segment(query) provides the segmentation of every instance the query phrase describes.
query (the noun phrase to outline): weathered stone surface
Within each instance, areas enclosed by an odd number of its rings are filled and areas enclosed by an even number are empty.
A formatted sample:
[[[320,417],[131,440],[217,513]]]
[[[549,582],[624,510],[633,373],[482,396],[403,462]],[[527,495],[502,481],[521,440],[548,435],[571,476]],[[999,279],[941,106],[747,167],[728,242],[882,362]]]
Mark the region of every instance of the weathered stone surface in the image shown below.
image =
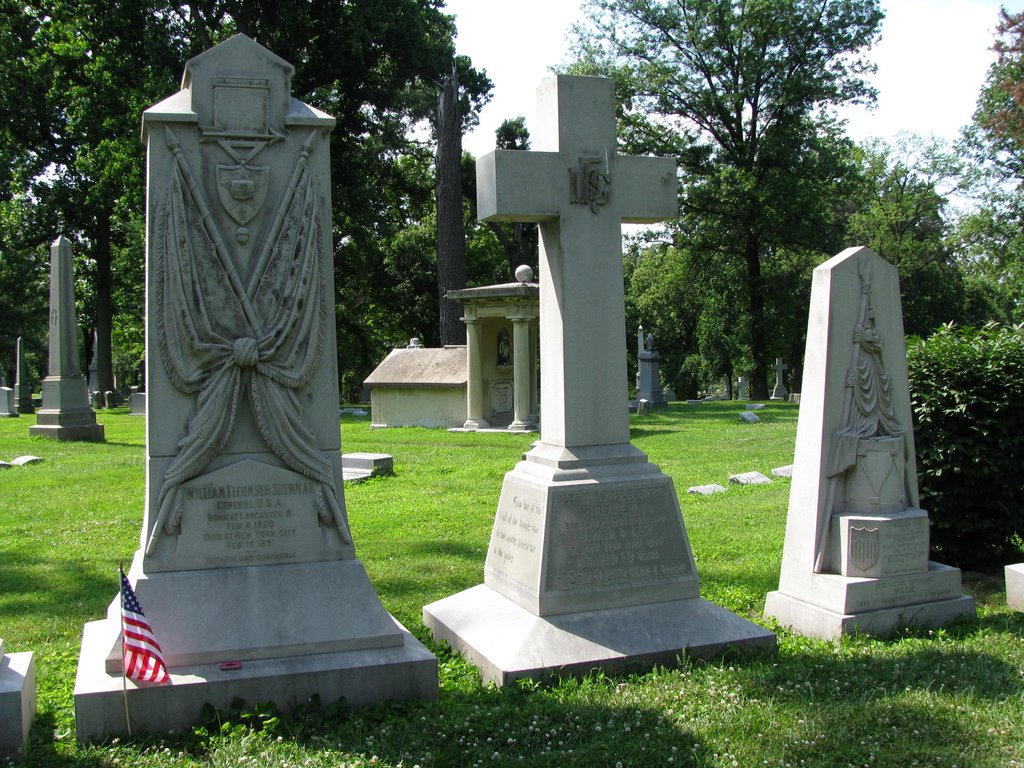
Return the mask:
[[[770,478],[757,471],[750,471],[750,472],[734,474],[729,476],[729,483],[736,485],[750,485],[771,484]]]
[[[0,760],[19,760],[25,756],[29,740],[30,730],[36,711],[36,688],[34,654],[30,652],[24,652],[4,654],[3,640],[0,640]]]
[[[483,220],[540,221],[541,438],[505,478],[485,564],[484,584],[424,607],[424,621],[436,639],[445,640],[481,667],[485,679],[504,684],[523,676],[539,679],[552,673],[581,674],[595,668],[643,667],[673,659],[677,654],[726,644],[774,646],[774,634],[699,599],[699,581],[672,481],[629,442],[629,424],[623,380],[626,372],[621,241],[621,222],[654,222],[676,214],[675,162],[671,159],[618,156],[611,80],[559,76],[545,81],[538,93],[542,124],[533,135],[541,151],[497,151],[478,160],[478,209]]]
[[[831,637],[854,630],[885,635],[904,625],[935,626],[961,616],[974,616],[973,599],[961,593],[960,570],[928,561],[928,518],[919,503],[898,275],[895,269],[866,248],[850,248],[814,270],[793,474],[779,589],[767,596],[765,612],[801,633]]]
[[[755,413],[748,411],[739,413],[739,419],[746,423],[759,423],[760,419]]]
[[[726,488],[718,484],[705,484],[707,485],[692,486],[688,488],[688,493],[702,495],[711,495],[725,492]]]
[[[353,706],[391,697],[434,698],[437,688],[436,659],[385,611],[354,552],[345,506],[339,434],[328,142],[334,119],[290,97],[291,65],[240,34],[187,62],[182,90],[144,112],[143,132],[147,147],[147,483],[141,542],[128,576],[163,649],[173,685],[140,687],[128,681],[126,694],[137,730],[183,730],[199,720],[203,702],[225,709],[236,695],[255,703],[272,701],[286,712],[316,693],[326,704],[344,696]],[[126,733],[120,664],[118,599],[113,600],[105,620],[86,625],[75,688],[76,727],[81,740]],[[238,669],[220,670],[224,661],[242,662]]]

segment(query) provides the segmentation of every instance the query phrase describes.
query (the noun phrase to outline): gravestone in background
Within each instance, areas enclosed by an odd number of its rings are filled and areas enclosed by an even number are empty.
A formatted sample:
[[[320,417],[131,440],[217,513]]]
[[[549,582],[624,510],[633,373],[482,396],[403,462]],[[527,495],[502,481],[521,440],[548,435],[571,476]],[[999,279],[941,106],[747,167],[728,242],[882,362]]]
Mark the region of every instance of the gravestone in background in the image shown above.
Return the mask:
[[[1004,570],[1007,604],[1010,609],[1018,611],[1024,611],[1024,563],[1005,565]]]
[[[784,363],[782,358],[777,358],[774,366],[776,378],[776,382],[770,397],[771,400],[786,400],[788,395],[788,391],[785,386],[784,381],[785,371],[790,367]]]
[[[5,386],[0,386],[0,417],[18,417],[17,405],[13,389]]]
[[[51,245],[49,352],[48,376],[42,381],[42,406],[37,413],[36,425],[29,427],[29,435],[67,441],[89,441],[100,442],[104,440],[104,427],[96,422],[96,416],[89,403],[87,384],[79,363],[78,333],[76,317],[72,255],[69,241],[62,235]]]
[[[35,412],[32,396],[32,385],[29,377],[22,337],[17,338],[16,358],[15,395],[18,412],[22,414],[31,414]]]
[[[706,656],[728,645],[774,645],[774,634],[699,598],[699,581],[672,481],[629,442],[628,411],[623,401],[627,374],[621,239],[621,222],[656,222],[673,216],[677,210],[675,162],[667,158],[618,157],[616,149],[614,98],[612,80],[559,76],[545,81],[538,91],[541,124],[533,136],[539,151],[495,151],[478,161],[478,210],[484,220],[540,221],[541,438],[504,480],[485,565],[483,584],[424,607],[424,621],[436,639],[446,641],[481,669],[484,680],[505,684],[522,677],[540,679],[554,672],[581,674],[595,668],[642,668],[675,661],[681,651]]]
[[[637,400],[643,399],[648,401],[651,407],[667,407],[668,404],[661,385],[660,376],[660,361],[662,357],[655,347],[653,333],[644,334],[644,328],[640,326],[637,333],[638,351],[638,379]]]
[[[128,576],[162,647],[173,685],[148,689],[127,683],[127,703],[135,732],[186,728],[199,721],[204,702],[226,711],[237,696],[252,704],[272,701],[286,712],[315,695],[326,705],[344,697],[352,707],[387,698],[434,698],[437,691],[436,659],[385,611],[354,551],[345,507],[339,434],[328,140],[335,119],[289,96],[293,67],[246,36],[238,35],[187,62],[181,91],[145,111],[142,128],[147,146],[147,482],[141,542]],[[78,738],[93,739],[126,731],[118,637],[118,602],[115,598],[105,620],[86,624],[75,690]]]
[[[829,638],[856,631],[881,635],[904,626],[939,626],[959,616],[974,616],[974,599],[961,594],[960,570],[929,561],[928,513],[920,508],[898,275],[896,269],[867,248],[850,248],[814,269],[792,483],[779,588],[767,596],[765,613],[803,634]]]

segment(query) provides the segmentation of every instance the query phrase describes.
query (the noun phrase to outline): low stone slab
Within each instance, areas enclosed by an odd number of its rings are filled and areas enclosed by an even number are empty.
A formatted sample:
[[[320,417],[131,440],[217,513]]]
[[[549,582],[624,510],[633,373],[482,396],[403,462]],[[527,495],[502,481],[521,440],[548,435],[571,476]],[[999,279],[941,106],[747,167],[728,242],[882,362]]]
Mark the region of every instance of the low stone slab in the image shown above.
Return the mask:
[[[1007,600],[1007,605],[1011,610],[1020,611],[1024,611],[1024,563],[1005,566],[1004,572],[1005,576]]]
[[[761,403],[751,403],[753,404],[748,404],[747,409],[750,411],[754,411],[764,409],[765,405]]]
[[[729,483],[736,485],[751,485],[768,484],[772,483],[771,479],[759,472],[753,471],[729,476]]]
[[[725,492],[726,488],[718,484],[708,484],[689,487],[687,492],[691,494],[708,495]]]
[[[393,462],[393,456],[386,454],[359,452],[342,454],[342,469],[344,481],[359,481],[373,476],[394,475]]]
[[[784,478],[792,478],[793,465],[791,464],[771,469],[770,473],[773,477]]]
[[[10,464],[14,466],[22,466],[44,462],[43,459],[39,457],[31,455],[23,455],[11,460]]]
[[[583,676],[595,669],[618,671],[646,671],[656,665],[675,665],[681,653],[697,658],[709,658],[727,647],[775,649],[775,634],[699,597],[649,604],[542,617],[526,610],[488,587],[480,585],[424,607],[423,619],[437,641],[446,641],[480,670],[484,684],[508,685],[518,679],[544,680],[560,676]]]
[[[757,423],[761,420],[757,415],[749,411],[739,413],[739,419],[747,423]]]
[[[36,690],[34,660],[32,652],[25,652],[3,655],[3,643],[0,639],[0,761],[22,759],[27,748],[30,728],[36,712]]]

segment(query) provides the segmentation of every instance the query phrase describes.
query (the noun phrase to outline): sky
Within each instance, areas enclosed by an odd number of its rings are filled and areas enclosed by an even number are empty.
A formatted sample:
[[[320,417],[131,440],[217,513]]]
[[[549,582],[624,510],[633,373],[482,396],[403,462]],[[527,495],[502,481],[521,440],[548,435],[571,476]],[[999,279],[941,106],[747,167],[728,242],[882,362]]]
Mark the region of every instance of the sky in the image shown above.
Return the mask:
[[[880,91],[877,106],[871,113],[862,108],[844,111],[850,137],[859,142],[873,137],[891,140],[903,131],[952,141],[971,120],[979,91],[995,56],[991,49],[1000,6],[1004,4],[1012,11],[1019,10],[1011,0],[881,0],[885,13],[881,40],[868,54],[879,68],[871,83]],[[510,15],[508,0],[446,0],[446,12],[457,17],[457,52],[469,56],[476,68],[485,70],[494,84],[492,101],[482,110],[480,126],[463,139],[463,149],[478,157],[494,148],[494,132],[504,119],[524,115],[529,130],[535,120],[535,90],[540,81],[550,74],[550,67],[567,62],[568,32],[573,23],[582,20],[581,0],[517,0]]]

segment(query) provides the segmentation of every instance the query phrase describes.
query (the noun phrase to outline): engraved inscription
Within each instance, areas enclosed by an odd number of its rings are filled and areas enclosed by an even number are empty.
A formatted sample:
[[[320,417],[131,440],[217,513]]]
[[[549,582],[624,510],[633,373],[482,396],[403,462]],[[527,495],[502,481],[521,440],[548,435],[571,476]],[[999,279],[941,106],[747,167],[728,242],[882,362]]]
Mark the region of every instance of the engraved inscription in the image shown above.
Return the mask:
[[[309,558],[310,554],[323,550],[324,540],[318,520],[317,501],[318,484],[289,470],[249,461],[245,461],[197,478],[183,485],[179,494],[185,510],[176,556],[194,567],[217,567],[300,562]]]
[[[617,490],[586,491],[580,490],[559,494],[553,505],[552,561],[548,568],[547,587],[556,590],[621,585],[678,579],[690,574],[691,568],[686,555],[679,513],[670,484],[662,484]]]

